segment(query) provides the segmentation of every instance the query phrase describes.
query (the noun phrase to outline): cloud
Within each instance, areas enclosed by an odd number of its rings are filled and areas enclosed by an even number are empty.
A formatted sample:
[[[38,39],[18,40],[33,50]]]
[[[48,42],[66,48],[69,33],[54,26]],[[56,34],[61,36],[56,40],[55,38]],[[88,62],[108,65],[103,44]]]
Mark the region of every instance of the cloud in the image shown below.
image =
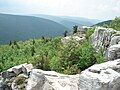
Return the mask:
[[[107,19],[114,18],[116,16],[120,15],[120,0],[0,0],[0,10],[1,12],[12,13],[20,13],[27,14],[40,13],[44,14],[59,15],[71,16],[84,17],[92,18]]]

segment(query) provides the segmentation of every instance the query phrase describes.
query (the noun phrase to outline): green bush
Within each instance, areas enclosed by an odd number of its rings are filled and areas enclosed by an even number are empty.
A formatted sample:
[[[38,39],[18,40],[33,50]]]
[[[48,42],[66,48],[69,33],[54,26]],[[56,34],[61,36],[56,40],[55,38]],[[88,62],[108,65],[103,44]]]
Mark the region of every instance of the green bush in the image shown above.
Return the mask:
[[[89,67],[94,64],[95,64],[96,60],[96,58],[95,58],[93,49],[89,44],[87,41],[85,42],[81,45],[82,46],[77,49],[77,53],[79,57],[79,62],[77,64],[79,69],[80,67],[80,70],[83,70]]]
[[[94,29],[92,27],[91,29],[87,29],[86,32],[86,39],[89,40],[90,36],[94,33]]]

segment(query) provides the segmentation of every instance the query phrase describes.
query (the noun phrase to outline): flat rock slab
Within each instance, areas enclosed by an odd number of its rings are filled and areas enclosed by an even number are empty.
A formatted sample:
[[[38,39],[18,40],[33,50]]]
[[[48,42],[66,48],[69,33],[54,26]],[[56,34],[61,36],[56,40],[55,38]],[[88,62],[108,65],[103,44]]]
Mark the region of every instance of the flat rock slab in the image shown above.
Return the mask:
[[[79,81],[80,85],[79,83],[80,90],[120,90],[120,72],[119,74],[120,68],[120,58],[119,60],[111,61],[101,64],[94,65],[91,67],[82,72],[80,76]]]

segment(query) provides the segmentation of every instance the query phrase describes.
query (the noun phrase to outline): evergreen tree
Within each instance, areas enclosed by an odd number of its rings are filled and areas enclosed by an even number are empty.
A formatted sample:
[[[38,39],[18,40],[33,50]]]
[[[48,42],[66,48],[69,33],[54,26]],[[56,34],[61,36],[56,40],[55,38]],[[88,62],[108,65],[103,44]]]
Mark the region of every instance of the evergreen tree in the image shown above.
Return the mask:
[[[36,54],[35,50],[34,45],[31,49],[31,56],[34,56],[35,52]]]
[[[10,41],[9,44],[10,47],[12,45],[12,41]]]
[[[66,30],[64,33],[64,37],[66,37],[68,32]]]
[[[77,33],[77,28],[79,27],[75,25],[74,27],[73,25],[73,34]]]
[[[32,44],[34,45],[35,44],[35,40],[33,38]]]

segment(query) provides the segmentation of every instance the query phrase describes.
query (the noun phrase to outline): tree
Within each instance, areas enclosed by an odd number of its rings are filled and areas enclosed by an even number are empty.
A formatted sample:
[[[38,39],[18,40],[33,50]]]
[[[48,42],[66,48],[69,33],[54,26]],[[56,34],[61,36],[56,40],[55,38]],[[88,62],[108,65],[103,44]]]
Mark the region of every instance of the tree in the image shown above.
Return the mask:
[[[33,46],[35,44],[35,40],[33,38],[32,44],[33,42]]]
[[[12,41],[10,41],[9,44],[10,47],[12,45]]]
[[[45,38],[43,35],[42,37],[43,41]]]
[[[16,45],[17,49],[21,49],[20,48],[18,44],[17,41],[14,41],[13,44]]]
[[[78,26],[74,25],[76,26],[73,26],[73,34],[77,33]]]
[[[120,17],[116,17],[112,22],[111,24],[111,28],[112,28],[116,30],[120,30]]]
[[[31,49],[31,56],[34,56],[35,52],[35,50],[34,45]]]
[[[68,32],[69,31],[65,31],[64,33],[64,37],[66,37]]]

